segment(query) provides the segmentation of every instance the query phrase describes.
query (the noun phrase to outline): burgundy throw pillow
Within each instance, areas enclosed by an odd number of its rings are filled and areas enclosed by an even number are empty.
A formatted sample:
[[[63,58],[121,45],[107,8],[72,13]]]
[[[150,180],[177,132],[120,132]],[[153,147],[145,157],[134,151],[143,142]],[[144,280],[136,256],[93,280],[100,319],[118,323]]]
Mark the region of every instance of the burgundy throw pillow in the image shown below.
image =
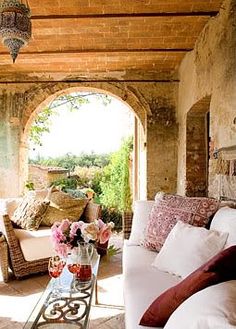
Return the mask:
[[[189,297],[195,293],[209,286],[223,282],[236,279],[236,244],[222,251],[215,256],[195,271],[193,272],[186,278],[176,285],[167,290],[158,297],[154,301],[145,312],[140,321],[140,325],[154,327],[163,327],[171,315],[177,308],[177,307]]]
[[[163,245],[168,235],[179,219],[180,220],[194,226],[205,227],[208,222],[210,217],[216,212],[219,206],[219,201],[213,198],[199,197],[186,197],[175,195],[165,194],[155,202],[150,213],[148,222],[146,227],[144,240],[142,241],[142,245],[147,249],[159,251]]]

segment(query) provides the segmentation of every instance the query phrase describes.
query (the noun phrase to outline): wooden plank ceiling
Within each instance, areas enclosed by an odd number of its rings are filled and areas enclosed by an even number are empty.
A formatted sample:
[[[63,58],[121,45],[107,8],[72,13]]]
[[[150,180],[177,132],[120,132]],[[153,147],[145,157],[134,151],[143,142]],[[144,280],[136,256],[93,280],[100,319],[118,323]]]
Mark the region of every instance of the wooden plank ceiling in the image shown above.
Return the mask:
[[[186,53],[192,50],[198,36],[210,18],[218,14],[222,0],[113,0],[28,0],[31,11],[32,31],[32,38],[27,47],[22,48],[15,64],[12,63],[8,50],[0,43],[0,81],[30,81],[77,80],[81,81],[94,80],[159,81],[163,80],[172,81],[177,79],[177,68]]]

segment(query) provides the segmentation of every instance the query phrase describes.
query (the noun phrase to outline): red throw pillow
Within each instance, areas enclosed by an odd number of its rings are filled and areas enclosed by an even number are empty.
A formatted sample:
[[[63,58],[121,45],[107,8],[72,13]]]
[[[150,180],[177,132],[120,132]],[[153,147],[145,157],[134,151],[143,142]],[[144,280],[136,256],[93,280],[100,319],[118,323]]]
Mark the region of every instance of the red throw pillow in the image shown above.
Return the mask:
[[[217,210],[219,206],[219,201],[213,198],[199,197],[189,197],[167,194],[165,194],[155,202],[150,213],[149,218],[145,232],[145,237],[142,245],[147,249],[160,251],[168,235],[179,219],[180,220],[194,226],[202,227],[206,226],[210,218]]]
[[[177,307],[189,297],[195,293],[209,286],[230,280],[236,280],[236,244],[220,252],[178,284],[165,291],[153,302],[145,312],[140,321],[140,325],[154,327],[163,327],[172,313],[177,309]]]

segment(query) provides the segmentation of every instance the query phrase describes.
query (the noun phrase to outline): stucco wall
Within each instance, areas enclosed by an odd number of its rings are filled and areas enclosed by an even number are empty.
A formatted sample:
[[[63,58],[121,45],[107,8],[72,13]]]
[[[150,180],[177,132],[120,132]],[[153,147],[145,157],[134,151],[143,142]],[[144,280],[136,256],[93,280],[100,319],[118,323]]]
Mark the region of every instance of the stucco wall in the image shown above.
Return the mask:
[[[176,192],[177,178],[177,140],[178,128],[176,122],[176,116],[175,109],[177,85],[173,88],[171,84],[156,85],[155,99],[152,100],[150,104],[152,113],[152,116],[148,118],[147,125],[147,195],[149,199],[153,199],[155,195],[158,191],[164,191],[168,193],[172,193]]]
[[[211,96],[210,107],[210,136],[216,148],[226,147],[236,145],[236,125],[232,122],[236,116],[236,28],[235,20],[236,14],[236,5],[235,1],[228,0],[223,3],[220,13],[217,17],[211,19],[202,32],[195,46],[194,50],[186,55],[181,65],[179,72],[180,81],[179,88],[177,119],[179,125],[178,158],[178,184],[177,191],[181,194],[185,194],[186,172],[186,122],[187,112],[200,100],[206,96]],[[209,191],[209,195],[218,197],[218,184],[217,177],[212,169],[214,165],[214,160],[210,162]]]

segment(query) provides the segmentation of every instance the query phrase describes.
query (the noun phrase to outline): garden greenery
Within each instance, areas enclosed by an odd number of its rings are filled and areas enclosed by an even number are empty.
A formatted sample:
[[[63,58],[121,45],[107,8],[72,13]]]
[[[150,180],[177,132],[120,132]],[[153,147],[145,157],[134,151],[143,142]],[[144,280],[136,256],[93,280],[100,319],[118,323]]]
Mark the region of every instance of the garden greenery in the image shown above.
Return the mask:
[[[130,176],[130,157],[133,146],[133,141],[132,137],[131,137],[123,141],[120,149],[111,156],[111,160],[109,165],[104,168],[103,176],[100,184],[101,188],[101,192],[100,199],[102,204],[109,208],[113,208],[122,211],[126,211],[131,209],[131,203]]]

